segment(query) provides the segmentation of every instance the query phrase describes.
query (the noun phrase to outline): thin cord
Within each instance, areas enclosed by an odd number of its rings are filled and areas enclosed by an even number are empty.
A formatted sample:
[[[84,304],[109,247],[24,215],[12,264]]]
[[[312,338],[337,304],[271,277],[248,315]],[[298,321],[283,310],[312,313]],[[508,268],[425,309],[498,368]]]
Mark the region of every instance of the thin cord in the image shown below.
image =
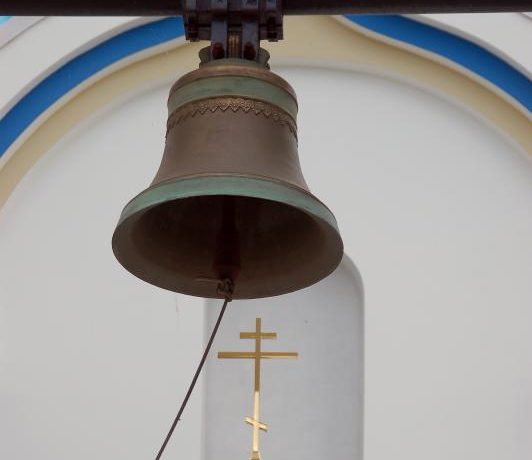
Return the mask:
[[[156,457],[156,460],[160,459],[177,425],[192,393],[205,362],[225,312],[228,304],[231,300],[230,293],[226,293],[226,297],[216,323],[204,352],[201,360],[184,399],[178,413],[175,418],[167,435]]]

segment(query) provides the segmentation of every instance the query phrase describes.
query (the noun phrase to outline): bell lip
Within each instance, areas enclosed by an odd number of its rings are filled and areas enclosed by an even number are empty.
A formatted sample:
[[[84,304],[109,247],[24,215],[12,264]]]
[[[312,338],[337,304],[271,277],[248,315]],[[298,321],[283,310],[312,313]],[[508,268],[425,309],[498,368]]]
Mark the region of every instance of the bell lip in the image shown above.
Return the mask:
[[[258,176],[246,176],[226,173],[224,174],[215,174],[184,176],[174,179],[169,179],[147,188],[136,196],[126,204],[120,216],[117,227],[130,217],[140,211],[144,211],[161,203],[172,200],[201,196],[214,195],[245,196],[294,205],[305,212],[321,219],[330,225],[340,235],[339,229],[335,216],[329,208],[310,192],[297,186],[270,178]],[[281,195],[281,190],[288,193],[288,195]],[[256,188],[249,187],[255,184]],[[176,187],[179,183],[180,187]]]
[[[309,287],[327,277],[337,268],[341,261],[344,253],[344,246],[335,217],[332,213],[324,204],[308,191],[297,186],[269,178],[253,176],[245,176],[234,174],[210,174],[180,177],[162,182],[148,188],[132,199],[125,207],[120,217],[112,238],[112,248],[119,262],[134,275],[146,282],[172,292],[180,292],[184,294],[206,298],[224,298],[218,292],[209,290],[177,288],[164,284],[157,283],[131,268],[126,260],[122,260],[120,246],[116,239],[123,229],[122,225],[131,218],[135,219],[138,213],[142,213],[160,203],[171,200],[198,196],[213,195],[236,195],[253,197],[296,206],[302,211],[317,219],[330,228],[336,242],[330,247],[332,251],[331,256],[321,272],[297,285],[259,292],[252,294],[235,292],[234,299],[253,299],[278,296]],[[249,186],[254,184],[255,188]]]

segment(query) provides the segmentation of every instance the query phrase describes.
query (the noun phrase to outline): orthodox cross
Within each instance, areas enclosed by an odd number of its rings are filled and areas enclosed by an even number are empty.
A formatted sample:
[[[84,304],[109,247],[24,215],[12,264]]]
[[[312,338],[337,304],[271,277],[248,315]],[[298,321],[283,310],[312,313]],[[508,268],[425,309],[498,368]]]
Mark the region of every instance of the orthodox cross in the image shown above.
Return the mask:
[[[260,460],[259,441],[259,435],[260,431],[268,431],[268,426],[260,421],[260,391],[261,359],[294,359],[298,357],[298,353],[294,352],[264,352],[261,347],[263,339],[276,339],[278,335],[274,332],[263,332],[261,326],[261,318],[256,318],[256,330],[252,332],[240,332],[240,339],[255,339],[255,352],[218,352],[218,359],[252,359],[255,361],[254,372],[254,404],[253,417],[246,417],[245,422],[252,426],[253,430],[252,452],[250,460]]]

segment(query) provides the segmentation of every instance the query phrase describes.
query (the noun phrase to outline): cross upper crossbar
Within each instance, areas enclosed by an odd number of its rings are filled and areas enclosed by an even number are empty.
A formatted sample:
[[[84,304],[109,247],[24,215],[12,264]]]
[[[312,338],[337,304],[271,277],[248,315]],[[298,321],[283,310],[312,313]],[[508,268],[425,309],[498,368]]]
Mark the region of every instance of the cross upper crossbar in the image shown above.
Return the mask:
[[[256,332],[241,332],[240,335],[240,339],[257,339],[259,336]],[[277,339],[277,333],[273,332],[260,332],[260,337],[262,339]]]

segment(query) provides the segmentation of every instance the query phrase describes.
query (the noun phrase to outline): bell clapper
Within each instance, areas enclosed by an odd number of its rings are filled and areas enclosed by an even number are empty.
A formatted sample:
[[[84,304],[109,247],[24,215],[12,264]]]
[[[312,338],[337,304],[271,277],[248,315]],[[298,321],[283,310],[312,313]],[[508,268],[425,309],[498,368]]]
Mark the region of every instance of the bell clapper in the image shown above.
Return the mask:
[[[202,277],[195,278],[196,282],[211,283],[216,286],[216,292],[221,296],[226,299],[232,300],[232,298],[234,291],[234,283],[231,278],[226,278],[222,279]]]

